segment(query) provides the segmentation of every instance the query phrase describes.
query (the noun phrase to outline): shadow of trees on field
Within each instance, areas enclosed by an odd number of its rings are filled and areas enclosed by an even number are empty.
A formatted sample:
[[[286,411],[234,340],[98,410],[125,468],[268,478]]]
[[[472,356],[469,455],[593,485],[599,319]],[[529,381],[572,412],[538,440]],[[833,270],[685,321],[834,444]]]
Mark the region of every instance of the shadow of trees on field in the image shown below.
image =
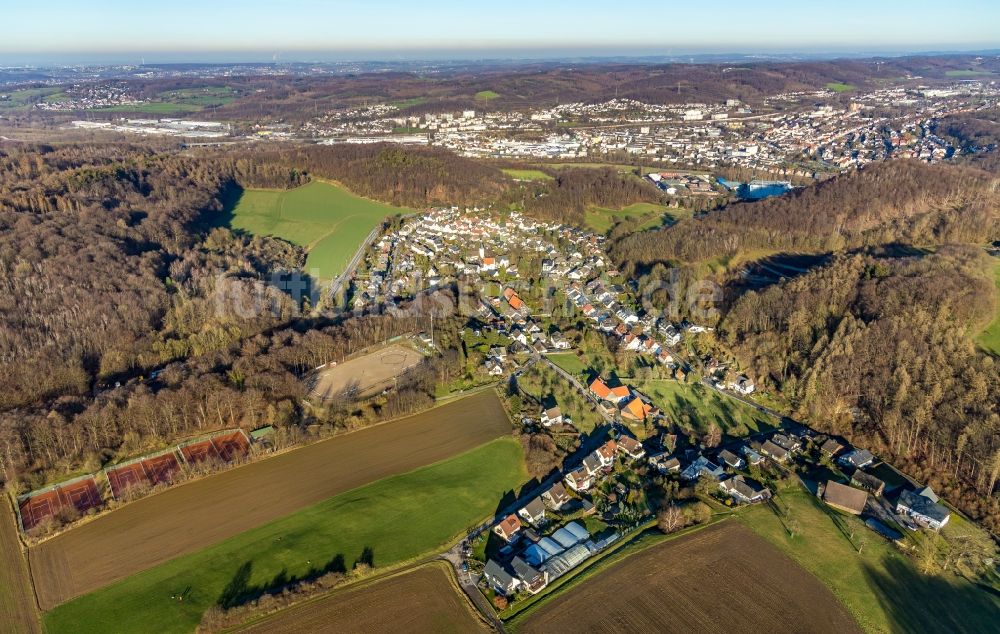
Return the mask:
[[[337,554],[321,566],[314,566],[301,575],[290,575],[286,569],[282,570],[271,579],[259,584],[251,584],[253,569],[253,562],[248,560],[239,567],[216,601],[217,606],[227,610],[258,599],[267,594],[280,594],[283,590],[301,583],[311,582],[331,573],[347,574],[348,570],[344,554]],[[375,560],[374,548],[366,545],[354,563],[354,568],[363,565],[374,568]]]
[[[901,560],[893,558],[884,561],[885,572],[866,565],[865,574],[871,587],[878,590],[876,597],[888,616],[894,631],[903,632],[933,632],[974,633],[996,631],[998,626],[997,617],[1000,612],[1000,598],[996,597],[996,592],[958,579],[953,583],[946,577],[921,574]]]

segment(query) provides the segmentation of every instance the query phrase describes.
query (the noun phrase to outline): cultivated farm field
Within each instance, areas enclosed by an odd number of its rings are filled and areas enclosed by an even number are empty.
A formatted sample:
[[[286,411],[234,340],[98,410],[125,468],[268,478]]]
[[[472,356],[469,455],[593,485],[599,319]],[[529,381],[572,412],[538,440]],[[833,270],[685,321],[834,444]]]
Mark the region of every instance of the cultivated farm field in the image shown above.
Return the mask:
[[[173,558],[196,551],[349,490],[447,458],[509,433],[511,424],[494,391],[485,391],[403,419],[336,437],[163,491],[125,506],[32,547],[29,553],[38,600],[44,610]]]
[[[315,181],[291,190],[244,190],[230,213],[227,224],[234,229],[240,229],[252,234],[278,237],[305,248],[308,252],[305,271],[321,279],[333,279],[343,271],[366,236],[387,217],[411,211],[358,197],[337,186],[325,182]]]
[[[294,607],[242,630],[253,633],[296,634],[300,632],[328,631],[349,634],[412,632],[465,633],[489,631],[454,584],[448,566],[441,562],[433,562],[410,571],[360,587],[347,589]]]
[[[859,632],[857,624],[826,587],[789,558],[738,523],[726,521],[663,543],[631,556],[541,604],[520,623],[517,632],[557,632],[576,631],[599,632],[785,632],[836,633]]]
[[[387,478],[336,496],[202,550],[172,560],[57,607],[44,616],[48,634],[103,632],[193,632],[207,608],[224,601],[231,605],[283,586],[295,579],[310,578],[329,571],[351,571],[357,562],[367,563],[377,570],[435,552],[496,510],[497,501],[524,482],[527,476],[520,442],[507,436],[430,466]]]
[[[42,631],[38,612],[32,592],[28,566],[21,549],[15,517],[8,499],[2,499],[0,503],[0,577],[0,630],[17,634],[26,634]]]
[[[325,401],[339,396],[364,397],[390,386],[393,378],[401,375],[421,362],[424,357],[411,346],[400,344],[393,344],[320,371],[314,376],[310,386],[310,394]]]

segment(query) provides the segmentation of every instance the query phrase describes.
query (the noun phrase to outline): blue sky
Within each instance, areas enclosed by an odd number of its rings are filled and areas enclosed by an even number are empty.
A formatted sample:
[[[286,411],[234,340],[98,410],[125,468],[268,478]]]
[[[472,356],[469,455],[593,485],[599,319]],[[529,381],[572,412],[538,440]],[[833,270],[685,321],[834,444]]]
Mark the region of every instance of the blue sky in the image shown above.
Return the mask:
[[[754,52],[825,51],[834,52],[970,50],[1000,47],[1000,0],[827,0],[746,0],[613,2],[589,0],[508,0],[483,3],[470,0],[366,0],[174,0],[156,3],[131,0],[2,0],[0,11],[0,53],[5,58],[46,54],[134,53],[152,58],[178,52],[216,57],[222,52],[239,53],[241,58],[304,60],[332,56],[418,56],[422,52],[472,51],[479,52],[544,52],[666,54],[705,52]]]

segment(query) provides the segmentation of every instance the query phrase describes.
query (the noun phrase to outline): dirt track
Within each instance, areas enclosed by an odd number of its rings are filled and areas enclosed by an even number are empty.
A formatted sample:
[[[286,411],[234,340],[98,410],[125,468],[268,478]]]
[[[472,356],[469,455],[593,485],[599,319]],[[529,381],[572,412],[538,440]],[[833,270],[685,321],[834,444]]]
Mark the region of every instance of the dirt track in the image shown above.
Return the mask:
[[[32,590],[27,564],[22,554],[15,515],[8,499],[0,499],[0,567],[0,631],[20,634],[42,632],[39,617]]]
[[[433,632],[437,633],[456,632],[464,633],[489,631],[453,585],[444,566],[437,564],[429,564],[403,574],[355,589],[349,589],[284,611],[243,631],[255,633],[296,634],[301,632],[364,633]]]
[[[517,632],[704,632],[726,634],[737,632],[796,632],[822,634],[861,632],[855,621],[822,583],[770,544],[735,522],[725,522],[632,555],[550,601],[528,617]]]
[[[205,547],[345,491],[453,456],[510,432],[510,423],[495,393],[491,389],[414,416],[345,435],[171,489],[128,505],[31,548],[30,561],[39,602],[43,610],[168,560]]]
[[[311,390],[312,395],[325,400],[347,395],[361,397],[391,386],[391,379],[401,375],[421,362],[425,357],[408,345],[395,344],[353,359],[324,370],[317,375]]]

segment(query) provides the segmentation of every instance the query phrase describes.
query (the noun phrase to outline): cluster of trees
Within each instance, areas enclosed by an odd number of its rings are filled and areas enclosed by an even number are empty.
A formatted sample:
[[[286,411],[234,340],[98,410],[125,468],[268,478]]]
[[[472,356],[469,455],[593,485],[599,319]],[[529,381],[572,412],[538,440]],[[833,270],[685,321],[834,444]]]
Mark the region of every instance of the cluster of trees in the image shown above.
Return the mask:
[[[756,251],[832,252],[899,242],[921,245],[952,243],[981,243],[1000,237],[1000,197],[991,174],[975,168],[961,165],[930,165],[915,161],[889,161],[866,167],[787,195],[756,202],[741,202],[659,231],[638,233],[621,240],[615,247],[615,257],[634,266],[650,266],[658,262],[691,263]]]
[[[524,184],[521,192],[511,192],[513,201],[522,203],[526,212],[537,218],[584,225],[586,208],[592,206],[618,209],[639,202],[657,202],[662,198],[654,186],[630,174],[625,174],[614,168],[565,168],[551,171],[553,179]]]
[[[720,334],[743,367],[753,368],[759,384],[779,390],[793,405],[796,414],[824,431],[840,434],[876,452],[932,484],[995,529],[1000,528],[1000,504],[993,494],[1000,472],[1000,368],[994,359],[977,351],[969,336],[990,319],[998,307],[987,257],[980,247],[943,247],[933,254],[896,258],[857,254],[839,256],[827,265],[795,279],[740,296],[720,324]]]

